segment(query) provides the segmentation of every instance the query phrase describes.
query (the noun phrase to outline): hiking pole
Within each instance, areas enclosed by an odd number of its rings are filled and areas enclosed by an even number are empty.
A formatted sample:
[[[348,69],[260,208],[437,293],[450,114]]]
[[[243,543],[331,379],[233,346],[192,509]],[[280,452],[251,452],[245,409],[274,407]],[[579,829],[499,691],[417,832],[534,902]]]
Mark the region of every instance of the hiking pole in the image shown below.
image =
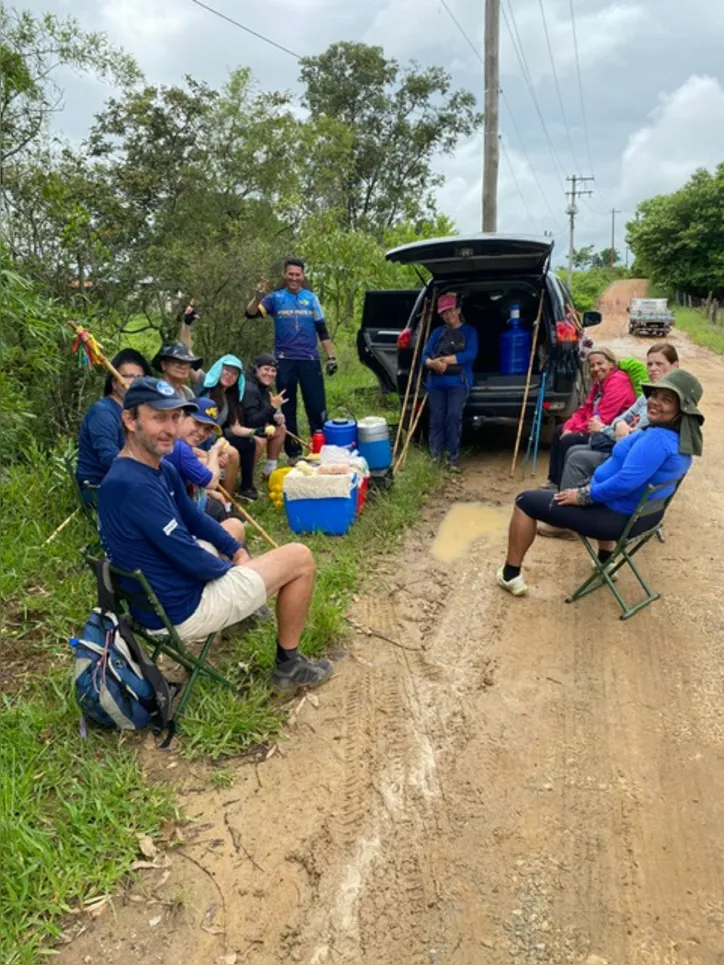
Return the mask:
[[[68,321],[70,327],[76,335],[72,347],[74,353],[78,353],[81,348],[90,367],[100,364],[106,367],[116,380],[123,385],[125,381],[118,371],[105,356],[102,350],[102,346],[91,333],[76,322]]]
[[[407,455],[408,449],[416,431],[428,398],[427,392],[421,402],[408,433],[405,443],[399,458],[392,471],[393,475],[402,468]]]
[[[393,453],[392,458],[393,466],[397,455],[401,438],[413,376],[417,356],[426,337],[416,339],[406,387],[401,410],[401,414],[393,447]],[[432,297],[429,301],[426,299],[420,322],[420,326],[419,331],[422,333],[432,315]],[[412,422],[412,411],[407,425]]]
[[[43,547],[47,546],[72,520],[80,510],[80,507],[77,507],[53,532],[43,543]]]
[[[286,433],[291,439],[299,444],[311,452],[311,446],[306,442],[298,436],[293,433],[286,427]]]
[[[541,434],[542,430],[543,412],[543,405],[547,382],[548,370],[544,369],[539,387],[538,412],[538,419],[534,436],[533,455],[531,475],[535,475],[537,468],[537,461]]]
[[[404,463],[408,445],[416,430],[421,411],[418,407],[420,391],[422,384],[424,367],[421,353],[420,355],[415,388],[410,408],[410,415],[407,434],[403,451],[393,471],[393,475],[396,470],[402,467]],[[432,316],[432,312],[427,315],[425,322],[425,327],[421,334],[422,338],[419,340],[419,344],[423,345],[427,342]],[[410,377],[414,374],[411,368]],[[394,463],[394,452],[393,454],[393,465]],[[428,398],[425,394],[424,399]]]
[[[540,296],[538,311],[533,328],[533,335],[524,392],[523,400],[518,424],[517,433],[512,461],[510,472],[510,476],[514,476],[522,433],[530,387],[530,383],[537,345],[543,306],[545,289],[542,288]]]
[[[225,499],[232,504],[235,508],[254,529],[276,550],[279,546],[260,524],[252,517],[250,513],[241,506],[223,487],[219,485],[218,490]]]

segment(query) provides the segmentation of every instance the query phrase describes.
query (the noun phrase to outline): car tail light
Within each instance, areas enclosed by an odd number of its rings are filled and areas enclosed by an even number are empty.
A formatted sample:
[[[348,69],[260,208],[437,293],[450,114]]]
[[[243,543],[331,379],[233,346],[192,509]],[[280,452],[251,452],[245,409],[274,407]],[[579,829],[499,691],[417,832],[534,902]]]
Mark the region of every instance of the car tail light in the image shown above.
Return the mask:
[[[551,408],[551,402],[547,400],[542,402],[542,408],[547,411]]]
[[[397,342],[397,349],[409,349],[412,337],[412,330],[408,327],[403,330],[398,337]]]

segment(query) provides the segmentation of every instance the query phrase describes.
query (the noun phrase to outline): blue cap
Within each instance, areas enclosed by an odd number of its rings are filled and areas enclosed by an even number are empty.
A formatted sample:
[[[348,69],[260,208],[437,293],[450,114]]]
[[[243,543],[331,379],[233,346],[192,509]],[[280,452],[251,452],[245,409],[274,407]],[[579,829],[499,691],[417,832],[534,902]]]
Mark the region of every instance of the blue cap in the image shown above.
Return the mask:
[[[144,376],[134,381],[128,389],[124,398],[123,409],[129,409],[144,404],[158,410],[167,410],[182,409],[190,413],[195,413],[198,408],[197,403],[188,400],[176,392],[172,386],[164,380],[151,376]]]
[[[217,421],[219,413],[218,408],[214,400],[208,397],[201,397],[196,400],[197,407],[197,411],[191,413],[194,420],[200,423],[213,426],[217,435],[221,435],[221,428]]]

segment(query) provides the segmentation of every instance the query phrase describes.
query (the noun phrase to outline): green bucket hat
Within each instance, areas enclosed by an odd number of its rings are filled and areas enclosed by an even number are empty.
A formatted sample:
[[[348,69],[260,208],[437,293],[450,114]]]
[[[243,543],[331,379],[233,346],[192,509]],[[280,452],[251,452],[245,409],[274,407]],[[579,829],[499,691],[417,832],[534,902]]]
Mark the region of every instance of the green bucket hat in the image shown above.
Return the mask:
[[[654,389],[667,389],[675,393],[679,400],[681,415],[679,431],[680,435],[680,453],[690,455],[701,455],[703,447],[703,438],[701,428],[705,420],[703,414],[697,407],[703,394],[703,387],[696,377],[683,369],[674,368],[656,383],[644,382],[641,387],[644,395],[648,398]]]

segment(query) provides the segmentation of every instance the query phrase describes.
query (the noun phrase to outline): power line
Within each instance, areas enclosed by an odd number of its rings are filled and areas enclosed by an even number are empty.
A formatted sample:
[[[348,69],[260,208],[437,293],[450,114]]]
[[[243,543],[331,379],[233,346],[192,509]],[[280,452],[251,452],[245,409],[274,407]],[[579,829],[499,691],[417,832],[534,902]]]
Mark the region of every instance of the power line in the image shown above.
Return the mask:
[[[528,154],[525,143],[517,124],[504,90],[501,90],[501,96],[507,110],[521,146],[522,152],[530,169],[543,200],[552,218],[557,218],[541,185],[535,169]],[[484,67],[484,61],[478,49],[474,44],[461,24],[456,17],[446,0],[441,0],[442,5],[477,59]]]
[[[556,151],[549,133],[533,87],[532,81],[520,40],[512,8],[508,1],[508,8],[515,27],[515,32],[518,38],[519,48],[504,7],[500,6],[504,22],[523,74],[524,79],[542,127],[560,186],[562,191],[564,190],[560,172],[565,174],[565,170],[557,155]]]
[[[588,129],[581,75],[574,6],[573,0],[569,0],[570,11],[574,48],[577,77],[581,110],[587,154],[590,172],[594,174]]]
[[[572,158],[576,169],[580,169],[580,165],[577,159],[565,110],[555,64],[549,33],[543,0],[539,0],[539,4],[543,23],[544,33],[557,95],[562,117],[566,131],[568,143]]]
[[[533,223],[537,233],[540,233],[540,227],[532,213],[530,208],[522,191],[506,148],[504,139],[500,136],[500,143],[503,156],[516,188],[529,218]]]
[[[290,49],[265,36],[202,2],[199,0],[192,0],[190,1],[231,24],[281,51],[286,53],[293,57],[299,62],[303,56],[296,53]]]

